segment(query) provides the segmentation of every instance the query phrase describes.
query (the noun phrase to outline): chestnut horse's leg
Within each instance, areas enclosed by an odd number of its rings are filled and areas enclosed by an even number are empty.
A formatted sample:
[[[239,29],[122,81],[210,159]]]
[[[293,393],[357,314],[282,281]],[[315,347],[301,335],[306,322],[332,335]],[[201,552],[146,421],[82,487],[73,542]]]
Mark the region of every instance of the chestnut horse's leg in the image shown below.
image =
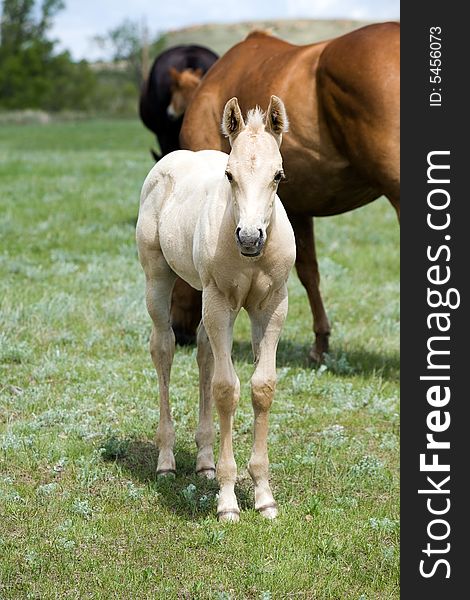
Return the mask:
[[[198,449],[196,468],[197,473],[210,479],[214,478],[215,474],[215,466],[213,452],[214,430],[212,416],[212,405],[211,384],[212,382],[214,361],[210,343],[205,330],[203,323],[201,322],[198,329],[197,336],[197,360],[199,368],[199,422],[195,438]]]
[[[214,371],[211,387],[211,393],[217,408],[220,425],[220,450],[216,473],[220,488],[217,507],[217,513],[220,521],[239,521],[239,509],[234,489],[237,473],[237,468],[233,453],[232,436],[233,417],[239,400],[240,392],[240,384],[232,363],[231,354],[233,334],[233,326],[237,313],[231,307],[227,299],[213,284],[203,290],[203,322],[212,349],[214,360]]]
[[[296,240],[296,270],[300,280],[307,292],[313,317],[313,329],[316,335],[316,339],[309,356],[316,362],[321,362],[324,353],[328,352],[329,343],[330,327],[319,289],[320,277],[316,255],[314,235],[313,219],[307,215],[288,215],[293,228]]]
[[[187,345],[194,344],[196,340],[196,331],[201,318],[202,295],[200,291],[196,290],[190,286],[182,279],[178,278],[175,284],[173,292],[171,308],[171,321],[176,340],[179,345]]]
[[[268,419],[276,385],[276,351],[282,327],[287,313],[288,299],[286,285],[280,290],[275,293],[266,306],[262,310],[257,308],[248,310],[252,327],[252,344],[256,367],[251,380],[252,396],[252,402],[254,413],[254,438],[252,451],[248,466],[248,470],[253,480],[255,487],[255,509],[267,518],[272,519],[277,516],[277,507],[269,483],[269,463],[267,447]]]
[[[397,216],[399,222],[400,224],[400,197],[389,195],[387,197],[394,208],[395,208]]]

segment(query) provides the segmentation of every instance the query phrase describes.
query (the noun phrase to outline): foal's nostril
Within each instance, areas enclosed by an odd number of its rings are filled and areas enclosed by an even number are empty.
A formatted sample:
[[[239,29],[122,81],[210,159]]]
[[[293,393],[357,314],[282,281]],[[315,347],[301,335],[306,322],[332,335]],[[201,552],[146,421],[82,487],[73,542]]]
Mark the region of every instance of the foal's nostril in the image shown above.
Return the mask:
[[[256,249],[260,249],[264,242],[264,234],[262,229],[254,227],[237,227],[236,232],[236,238],[238,243],[242,247],[249,250],[251,254],[255,253]]]

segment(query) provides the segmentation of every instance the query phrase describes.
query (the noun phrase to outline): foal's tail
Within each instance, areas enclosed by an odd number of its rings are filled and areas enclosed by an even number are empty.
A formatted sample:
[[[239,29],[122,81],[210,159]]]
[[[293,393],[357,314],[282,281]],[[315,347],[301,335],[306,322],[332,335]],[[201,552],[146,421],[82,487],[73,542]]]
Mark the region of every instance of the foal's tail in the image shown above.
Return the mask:
[[[160,175],[157,169],[157,163],[151,170],[144,181],[141,191],[140,200],[141,207],[145,203],[158,184],[160,179]]]

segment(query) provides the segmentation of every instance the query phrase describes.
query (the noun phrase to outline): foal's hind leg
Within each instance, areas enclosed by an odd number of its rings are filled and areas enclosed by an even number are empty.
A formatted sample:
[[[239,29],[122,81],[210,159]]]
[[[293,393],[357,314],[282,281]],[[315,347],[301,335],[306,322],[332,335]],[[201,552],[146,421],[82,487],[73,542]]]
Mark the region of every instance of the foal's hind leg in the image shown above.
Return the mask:
[[[169,403],[169,384],[171,365],[173,360],[175,344],[175,339],[170,323],[170,307],[171,295],[176,276],[171,270],[165,260],[161,251],[149,251],[146,256],[144,267],[146,278],[146,299],[148,311],[153,321],[153,327],[150,339],[150,352],[158,375],[160,404],[160,416],[156,438],[159,449],[159,454],[157,468],[157,474],[175,473],[176,468],[173,450],[175,438]]]
[[[253,480],[255,487],[255,507],[264,517],[272,519],[277,516],[277,507],[269,483],[269,463],[267,447],[268,422],[270,408],[273,400],[276,384],[276,352],[280,334],[287,312],[288,299],[286,285],[274,294],[266,306],[261,309],[256,308],[248,310],[252,326],[252,340],[256,366],[251,382],[252,390],[252,401],[254,413],[254,439],[251,457],[248,466],[248,470]]]
[[[213,372],[214,361],[211,346],[203,323],[201,322],[198,329],[197,338],[197,360],[199,368],[199,423],[195,438],[198,449],[196,468],[197,473],[210,479],[214,478],[215,474],[215,468],[213,452],[214,430],[212,416],[212,400],[211,387]]]

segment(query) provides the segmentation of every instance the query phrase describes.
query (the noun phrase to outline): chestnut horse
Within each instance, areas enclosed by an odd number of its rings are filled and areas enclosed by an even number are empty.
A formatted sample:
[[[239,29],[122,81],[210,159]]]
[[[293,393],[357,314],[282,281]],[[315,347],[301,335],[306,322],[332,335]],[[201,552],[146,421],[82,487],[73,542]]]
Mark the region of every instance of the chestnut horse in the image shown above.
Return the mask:
[[[287,181],[280,187],[279,194],[288,214],[296,236],[297,252],[296,267],[299,278],[306,289],[313,315],[316,340],[310,355],[316,361],[328,350],[330,327],[319,290],[319,273],[315,249],[312,217],[336,215],[362,206],[385,194],[399,214],[399,46],[400,26],[396,23],[384,23],[367,26],[332,40],[304,46],[296,46],[262,32],[254,32],[227,52],[213,67],[198,87],[185,115],[180,137],[182,147],[190,150],[213,149],[229,151],[228,144],[221,134],[218,117],[229,97],[237,96],[243,111],[256,104],[266,105],[272,94],[282,97],[290,120],[290,131],[285,137],[282,153]],[[181,310],[175,297],[172,317],[175,327],[190,317]],[[196,293],[188,288],[185,298],[186,306],[198,306]]]

